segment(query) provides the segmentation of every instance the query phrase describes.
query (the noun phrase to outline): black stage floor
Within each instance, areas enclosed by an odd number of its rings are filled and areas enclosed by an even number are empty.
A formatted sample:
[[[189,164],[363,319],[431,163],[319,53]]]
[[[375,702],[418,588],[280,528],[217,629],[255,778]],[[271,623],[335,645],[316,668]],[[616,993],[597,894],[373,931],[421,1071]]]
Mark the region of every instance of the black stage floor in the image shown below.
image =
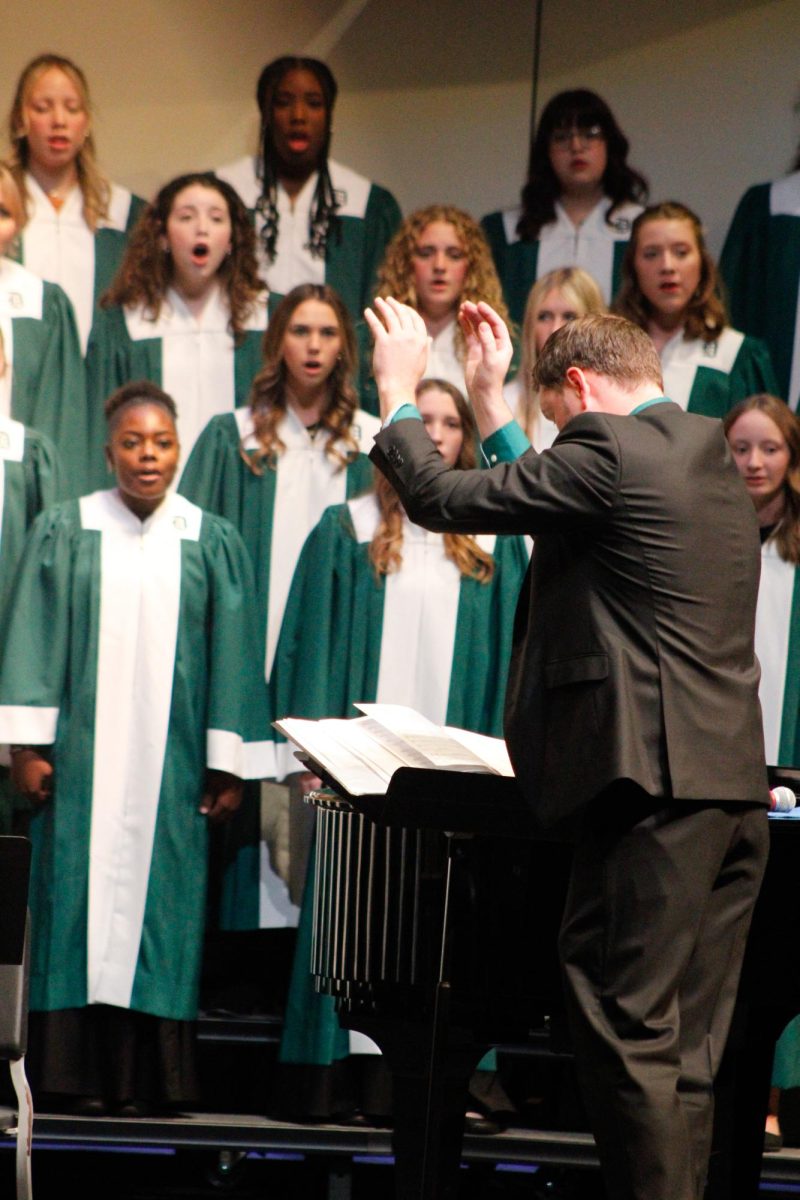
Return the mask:
[[[75,1193],[85,1200],[206,1200],[226,1195],[237,1200],[388,1200],[393,1191],[389,1132],[367,1127],[295,1125],[253,1116],[187,1114],[170,1120],[95,1118],[37,1115],[34,1128],[33,1179],[35,1200],[51,1200]],[[495,1137],[465,1137],[461,1200],[495,1199],[603,1200],[592,1139],[588,1134],[512,1129]],[[791,1148],[763,1157],[762,1196],[775,1200],[800,1197],[800,1149]],[[14,1142],[8,1137],[0,1141],[0,1198],[14,1196]]]

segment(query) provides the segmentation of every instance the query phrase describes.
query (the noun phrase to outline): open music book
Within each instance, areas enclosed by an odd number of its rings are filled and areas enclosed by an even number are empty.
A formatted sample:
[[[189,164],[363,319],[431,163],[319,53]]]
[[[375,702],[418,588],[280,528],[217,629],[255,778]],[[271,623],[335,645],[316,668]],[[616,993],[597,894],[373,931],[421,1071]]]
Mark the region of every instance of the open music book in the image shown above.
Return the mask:
[[[385,795],[395,770],[405,767],[484,773],[514,777],[504,740],[455,728],[438,726],[409,707],[385,704],[355,704],[366,716],[349,719],[326,719],[315,721],[288,717],[274,722],[275,728],[320,766],[352,796]]]

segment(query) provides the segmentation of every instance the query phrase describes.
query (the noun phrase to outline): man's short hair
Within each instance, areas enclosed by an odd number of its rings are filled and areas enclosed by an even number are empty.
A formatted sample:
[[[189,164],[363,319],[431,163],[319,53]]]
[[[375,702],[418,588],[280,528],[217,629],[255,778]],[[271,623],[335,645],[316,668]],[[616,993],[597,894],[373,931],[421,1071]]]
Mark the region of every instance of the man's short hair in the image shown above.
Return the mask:
[[[535,389],[564,389],[567,369],[574,366],[607,377],[626,390],[633,390],[642,385],[651,383],[663,389],[663,380],[659,356],[648,334],[635,324],[622,317],[593,314],[569,321],[549,337],[533,368],[533,385]]]

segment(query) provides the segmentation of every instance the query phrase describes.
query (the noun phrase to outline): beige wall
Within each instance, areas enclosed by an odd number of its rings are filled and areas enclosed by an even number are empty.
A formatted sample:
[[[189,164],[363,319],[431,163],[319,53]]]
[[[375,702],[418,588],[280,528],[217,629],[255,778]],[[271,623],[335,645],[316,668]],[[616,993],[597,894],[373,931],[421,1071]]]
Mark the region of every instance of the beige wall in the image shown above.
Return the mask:
[[[540,81],[539,107],[558,90],[580,86],[595,88],[609,101],[632,144],[631,160],[650,180],[653,199],[678,198],[697,209],[707,225],[711,247],[717,253],[737,200],[747,185],[785,173],[800,139],[800,119],[792,109],[800,96],[800,5],[797,0],[778,0],[748,12],[558,75]],[[405,210],[437,199],[452,198],[477,214],[516,203],[526,167],[530,90],[527,80],[508,85],[352,94],[343,98],[337,143],[338,155],[393,187]]]
[[[0,107],[7,111],[18,72],[28,58],[47,48],[75,57],[89,75],[97,107],[96,131],[102,162],[112,176],[145,194],[182,170],[218,165],[252,149],[257,129],[253,92],[260,65],[278,53],[307,45],[340,4],[335,0],[139,0],[138,4],[72,0],[68,7],[53,0],[5,0],[6,28],[16,30],[0,44],[3,86]],[[778,1],[541,81],[541,100],[563,87],[589,85],[607,96],[633,143],[633,161],[650,176],[654,198],[674,195],[697,207],[706,220],[716,250],[736,200],[746,184],[784,172],[800,134],[800,121],[792,112],[800,81],[797,0]],[[516,201],[525,166],[530,97],[530,81],[522,78],[498,85],[342,92],[337,114],[334,146],[337,157],[393,189],[405,210],[438,199],[451,199],[478,214]],[[545,8],[545,22],[557,18],[557,5]],[[447,49],[452,65],[459,35]]]

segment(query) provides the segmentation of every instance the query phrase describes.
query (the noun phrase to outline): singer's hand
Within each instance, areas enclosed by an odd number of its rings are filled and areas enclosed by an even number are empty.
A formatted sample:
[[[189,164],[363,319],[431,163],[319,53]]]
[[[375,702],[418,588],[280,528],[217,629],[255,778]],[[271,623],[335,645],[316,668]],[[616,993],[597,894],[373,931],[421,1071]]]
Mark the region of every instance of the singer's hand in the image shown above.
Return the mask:
[[[53,792],[53,765],[34,748],[21,748],[12,752],[11,759],[11,781],[17,791],[34,805],[39,806],[51,800]]]
[[[243,785],[241,779],[224,771],[208,768],[206,774],[206,783],[199,811],[213,823],[220,823],[230,819],[241,803]]]

